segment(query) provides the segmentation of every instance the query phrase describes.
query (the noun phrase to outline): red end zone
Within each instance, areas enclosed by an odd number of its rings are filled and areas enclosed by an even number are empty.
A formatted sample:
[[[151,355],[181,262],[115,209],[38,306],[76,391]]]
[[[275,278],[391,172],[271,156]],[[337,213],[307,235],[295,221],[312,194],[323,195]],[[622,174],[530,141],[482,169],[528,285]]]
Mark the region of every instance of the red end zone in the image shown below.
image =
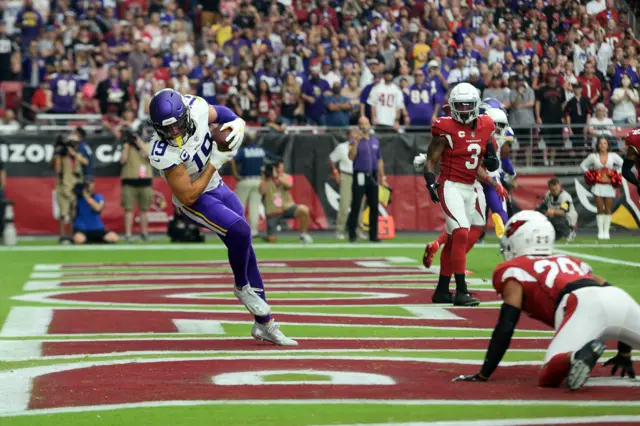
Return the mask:
[[[407,361],[392,361],[376,359],[283,359],[220,359],[198,360],[158,360],[150,362],[115,363],[103,362],[62,371],[74,365],[41,367],[42,374],[33,380],[33,390],[28,405],[28,409],[37,409],[180,400],[228,400],[293,399],[346,399],[409,400],[413,399],[494,400],[522,399],[533,400],[558,400],[637,401],[640,397],[640,387],[592,386],[573,393],[564,388],[546,389],[536,387],[539,368],[535,366],[499,367],[489,383],[452,383],[452,378],[460,374],[473,374],[479,369],[477,365]],[[291,371],[312,370],[367,374],[388,377],[389,384],[360,384],[356,381],[352,384],[333,385],[329,383],[251,385],[217,384],[216,377],[231,373],[267,372],[271,371]],[[594,375],[602,375],[608,372],[601,368]]]

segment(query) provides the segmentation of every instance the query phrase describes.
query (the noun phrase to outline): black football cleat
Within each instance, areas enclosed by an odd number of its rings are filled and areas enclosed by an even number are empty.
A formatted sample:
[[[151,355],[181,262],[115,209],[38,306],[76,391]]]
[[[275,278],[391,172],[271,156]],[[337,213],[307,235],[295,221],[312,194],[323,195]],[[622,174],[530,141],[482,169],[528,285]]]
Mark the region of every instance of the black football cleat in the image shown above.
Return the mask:
[[[432,303],[435,304],[452,304],[454,299],[454,297],[453,293],[446,291],[448,292],[437,292],[437,291],[433,293],[432,298]]]
[[[606,347],[602,341],[598,339],[589,342],[576,352],[574,352],[571,361],[571,365],[567,379],[567,385],[570,390],[579,390],[588,380],[591,372],[600,357],[606,349]]]
[[[479,299],[476,298],[469,293],[456,292],[453,298],[453,302],[454,306],[478,306],[480,303]]]

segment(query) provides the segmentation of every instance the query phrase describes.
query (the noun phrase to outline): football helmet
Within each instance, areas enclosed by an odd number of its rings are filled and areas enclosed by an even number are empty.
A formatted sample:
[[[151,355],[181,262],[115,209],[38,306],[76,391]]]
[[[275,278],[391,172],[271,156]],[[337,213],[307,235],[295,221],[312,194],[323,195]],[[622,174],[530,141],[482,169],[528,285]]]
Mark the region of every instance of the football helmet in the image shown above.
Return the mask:
[[[466,124],[473,122],[479,115],[480,97],[478,90],[472,85],[468,83],[458,83],[452,90],[449,96],[448,101],[451,113],[451,117],[455,120],[461,123]]]
[[[150,102],[149,109],[149,120],[154,129],[162,139],[171,144],[181,147],[184,141],[189,137],[195,133],[195,124],[192,120],[189,107],[180,93],[172,89],[163,89],[155,94]]]
[[[500,240],[501,252],[506,260],[510,260],[514,258],[528,255],[533,256],[543,256],[552,254],[555,237],[555,229],[548,219],[541,213],[530,210],[526,210],[513,215],[506,224],[504,233]]]
[[[509,125],[507,116],[504,111],[500,109],[492,108],[487,111],[486,113],[494,122],[496,128],[495,133],[496,139],[500,148],[504,142],[505,133],[506,129]]]
[[[482,114],[486,114],[488,110],[495,109],[500,109],[504,111],[506,111],[504,104],[500,101],[494,98],[486,98],[481,102],[480,109],[480,113]]]

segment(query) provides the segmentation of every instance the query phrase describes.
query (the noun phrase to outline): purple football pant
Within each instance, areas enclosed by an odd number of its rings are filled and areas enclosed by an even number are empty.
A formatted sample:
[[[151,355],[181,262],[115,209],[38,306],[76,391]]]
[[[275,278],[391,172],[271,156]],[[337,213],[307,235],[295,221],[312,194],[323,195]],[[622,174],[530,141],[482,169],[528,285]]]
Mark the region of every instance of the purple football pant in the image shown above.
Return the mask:
[[[493,187],[485,184],[482,184],[486,200],[487,206],[493,213],[497,213],[502,219],[503,223],[506,224],[508,220],[508,216],[506,210],[506,204],[504,200],[500,199],[497,193]]]
[[[264,283],[259,270],[255,253],[252,244],[251,228],[244,218],[244,208],[234,192],[222,183],[216,189],[203,193],[193,205],[189,206],[177,207],[186,219],[199,226],[204,227],[216,233],[227,247],[229,262],[233,272],[236,287],[241,288],[249,283],[259,296],[266,301],[266,297],[264,289]],[[255,317],[260,322],[266,322],[269,318],[261,317]]]

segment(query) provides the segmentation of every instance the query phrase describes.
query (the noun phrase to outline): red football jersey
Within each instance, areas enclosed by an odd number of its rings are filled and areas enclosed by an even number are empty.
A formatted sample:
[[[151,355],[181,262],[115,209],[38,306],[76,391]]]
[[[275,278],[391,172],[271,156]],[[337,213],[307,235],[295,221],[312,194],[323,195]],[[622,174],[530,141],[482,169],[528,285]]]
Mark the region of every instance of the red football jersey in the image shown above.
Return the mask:
[[[567,285],[580,279],[591,277],[591,269],[589,265],[577,258],[563,255],[545,257],[535,256],[522,256],[499,264],[493,272],[493,285],[498,294],[502,294],[505,284],[510,280],[516,280],[524,289],[524,299],[522,309],[532,317],[554,328],[555,306],[557,297]]]
[[[476,179],[478,169],[481,164],[488,143],[492,138],[495,129],[495,125],[492,119],[486,115],[480,115],[477,119],[475,128],[462,124],[450,117],[439,117],[432,125],[431,131],[433,136],[445,136],[448,142],[444,149],[440,161],[440,169],[439,182],[441,183],[447,180],[467,184],[473,184]]]
[[[630,131],[626,138],[625,137],[625,142],[629,149],[633,149],[637,153],[636,157],[635,166],[640,175],[640,129],[636,129],[631,131]]]

